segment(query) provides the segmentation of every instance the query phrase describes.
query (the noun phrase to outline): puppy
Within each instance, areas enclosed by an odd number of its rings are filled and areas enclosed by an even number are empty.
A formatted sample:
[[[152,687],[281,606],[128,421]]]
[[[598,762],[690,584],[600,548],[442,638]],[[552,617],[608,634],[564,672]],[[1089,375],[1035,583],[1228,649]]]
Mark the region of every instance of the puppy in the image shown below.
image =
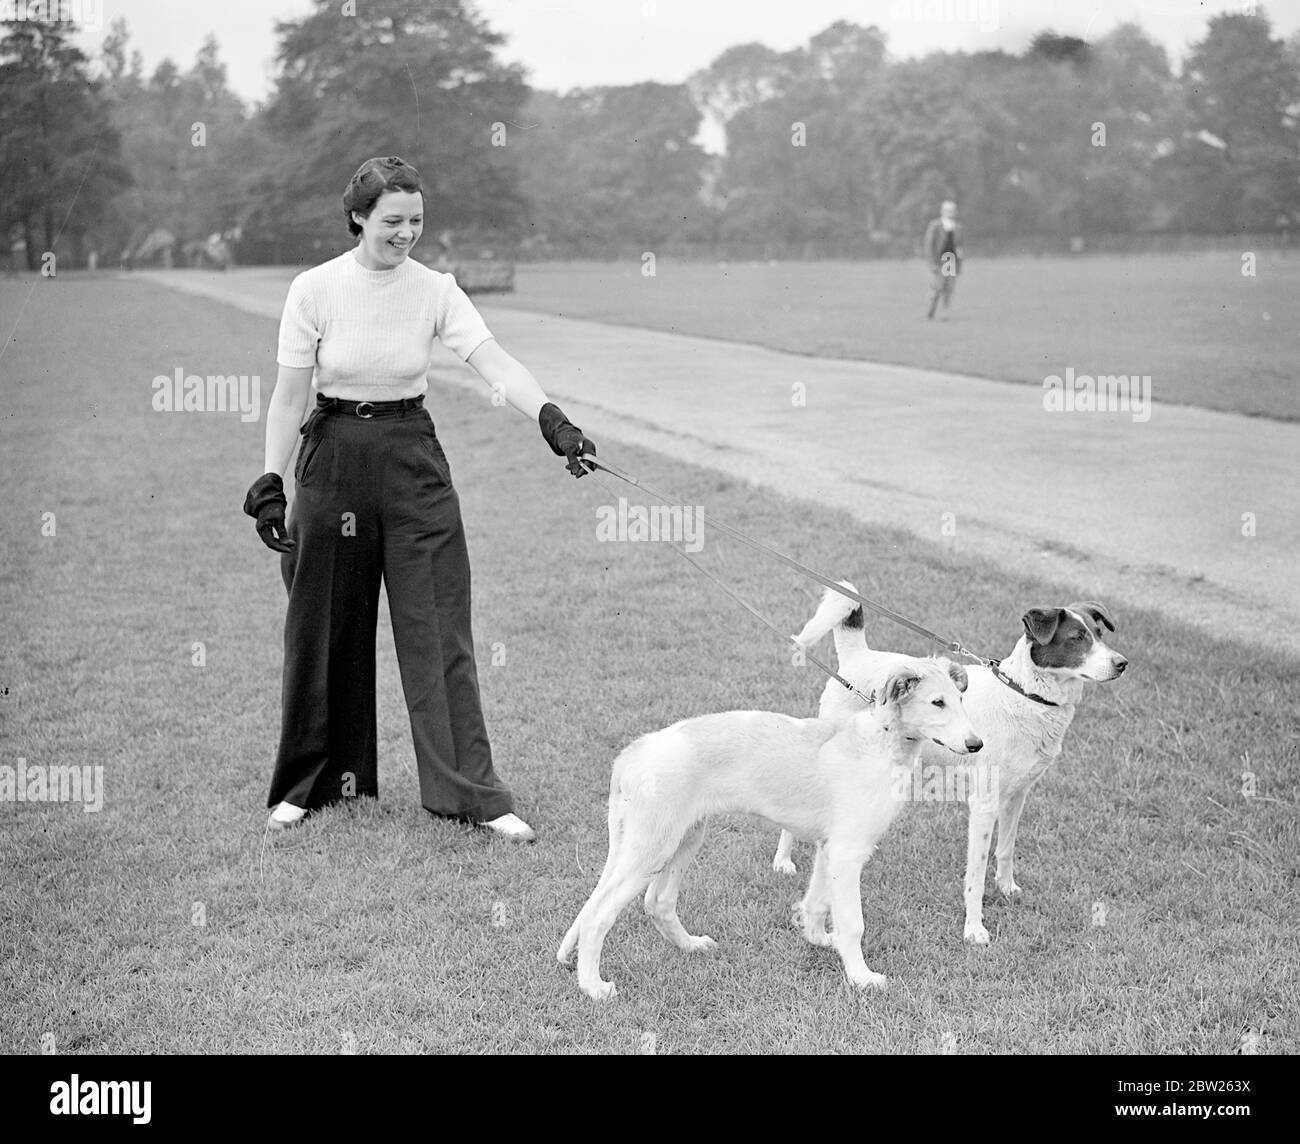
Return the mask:
[[[714,947],[713,938],[689,934],[677,915],[677,900],[684,872],[704,840],[706,815],[739,812],[762,815],[799,837],[823,842],[798,918],[809,941],[837,949],[850,982],[859,987],[883,987],[885,978],[868,970],[862,951],[861,870],[901,805],[896,768],[910,769],[923,743],[932,742],[961,755],[979,750],[983,745],[963,710],[964,669],[943,659],[923,659],[899,655],[885,657],[862,689],[870,701],[844,720],[798,719],[772,712],[736,711],[689,719],[641,737],[619,754],[612,768],[608,811],[609,848],[605,868],[592,894],[565,935],[557,955],[566,964],[577,945],[579,986],[595,1000],[614,996],[615,986],[599,976],[603,940],[624,907],[643,889],[645,911],[663,936],[683,950],[700,951]],[[824,931],[828,911],[834,927],[831,936]]]
[[[969,687],[962,699],[967,713],[986,743],[979,762],[994,769],[995,781],[974,784],[969,793],[970,812],[965,887],[965,940],[986,945],[990,939],[982,921],[983,894],[994,821],[997,825],[997,886],[1007,896],[1021,892],[1014,878],[1014,849],[1018,826],[1028,792],[1057,757],[1086,683],[1118,679],[1128,665],[1127,658],[1105,645],[1105,630],[1113,632],[1116,624],[1102,604],[1087,602],[1052,608],[1032,608],[1022,618],[1024,633],[996,672],[985,666],[968,667]],[[862,607],[834,590],[827,591],[816,613],[795,639],[807,647],[833,629],[839,671],[851,684],[873,676],[892,654],[871,650],[865,641]],[[837,722],[850,718],[862,709],[862,702],[832,679],[824,689],[818,715]],[[783,832],[773,863],[776,870],[793,874],[795,868],[789,857],[792,836]],[[922,764],[935,761],[922,755]]]

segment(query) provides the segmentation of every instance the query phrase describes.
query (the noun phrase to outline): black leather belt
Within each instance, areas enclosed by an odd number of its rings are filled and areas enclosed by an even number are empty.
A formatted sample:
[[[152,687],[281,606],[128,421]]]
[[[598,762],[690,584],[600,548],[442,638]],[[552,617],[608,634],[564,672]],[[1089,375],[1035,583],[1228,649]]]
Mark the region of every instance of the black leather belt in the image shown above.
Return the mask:
[[[318,411],[327,411],[369,419],[373,417],[399,414],[424,407],[424,395],[391,401],[352,401],[318,395],[317,406]]]

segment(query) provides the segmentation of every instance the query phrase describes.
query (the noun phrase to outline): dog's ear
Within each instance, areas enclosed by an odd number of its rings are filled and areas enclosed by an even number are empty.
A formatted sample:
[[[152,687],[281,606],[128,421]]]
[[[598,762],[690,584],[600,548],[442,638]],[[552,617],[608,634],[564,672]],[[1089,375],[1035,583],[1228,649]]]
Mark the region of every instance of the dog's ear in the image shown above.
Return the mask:
[[[939,663],[945,669],[960,693],[967,691],[969,681],[965,667],[939,656]]]
[[[898,703],[910,693],[921,681],[920,675],[913,669],[909,667],[901,667],[890,673],[885,682],[881,692],[886,703]]]
[[[1116,625],[1105,607],[1097,602],[1079,602],[1068,605],[1069,609],[1099,622],[1112,632],[1116,631]]]
[[[1044,645],[1050,643],[1060,623],[1062,613],[1060,608],[1032,608],[1021,618],[1025,631],[1034,642]]]

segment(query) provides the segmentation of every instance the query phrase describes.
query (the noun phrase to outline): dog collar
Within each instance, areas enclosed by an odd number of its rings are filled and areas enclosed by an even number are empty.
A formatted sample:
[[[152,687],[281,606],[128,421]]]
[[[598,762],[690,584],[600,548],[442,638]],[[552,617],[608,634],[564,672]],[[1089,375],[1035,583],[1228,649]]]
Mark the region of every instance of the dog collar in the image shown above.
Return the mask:
[[[1000,665],[1000,661],[990,659],[989,666],[993,675],[1002,683],[1031,701],[1051,707],[1059,707],[1060,704],[1035,693],[1027,691],[1002,671]]]

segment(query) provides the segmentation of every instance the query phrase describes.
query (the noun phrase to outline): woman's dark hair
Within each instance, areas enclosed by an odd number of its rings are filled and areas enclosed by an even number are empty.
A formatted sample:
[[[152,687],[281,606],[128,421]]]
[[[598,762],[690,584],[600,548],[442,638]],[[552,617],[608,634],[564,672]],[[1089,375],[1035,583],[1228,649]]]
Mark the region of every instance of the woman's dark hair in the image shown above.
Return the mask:
[[[363,163],[352,177],[342,198],[349,232],[354,237],[361,234],[361,229],[352,218],[353,211],[367,218],[379,198],[386,192],[395,191],[424,193],[418,171],[398,156],[372,158]]]

